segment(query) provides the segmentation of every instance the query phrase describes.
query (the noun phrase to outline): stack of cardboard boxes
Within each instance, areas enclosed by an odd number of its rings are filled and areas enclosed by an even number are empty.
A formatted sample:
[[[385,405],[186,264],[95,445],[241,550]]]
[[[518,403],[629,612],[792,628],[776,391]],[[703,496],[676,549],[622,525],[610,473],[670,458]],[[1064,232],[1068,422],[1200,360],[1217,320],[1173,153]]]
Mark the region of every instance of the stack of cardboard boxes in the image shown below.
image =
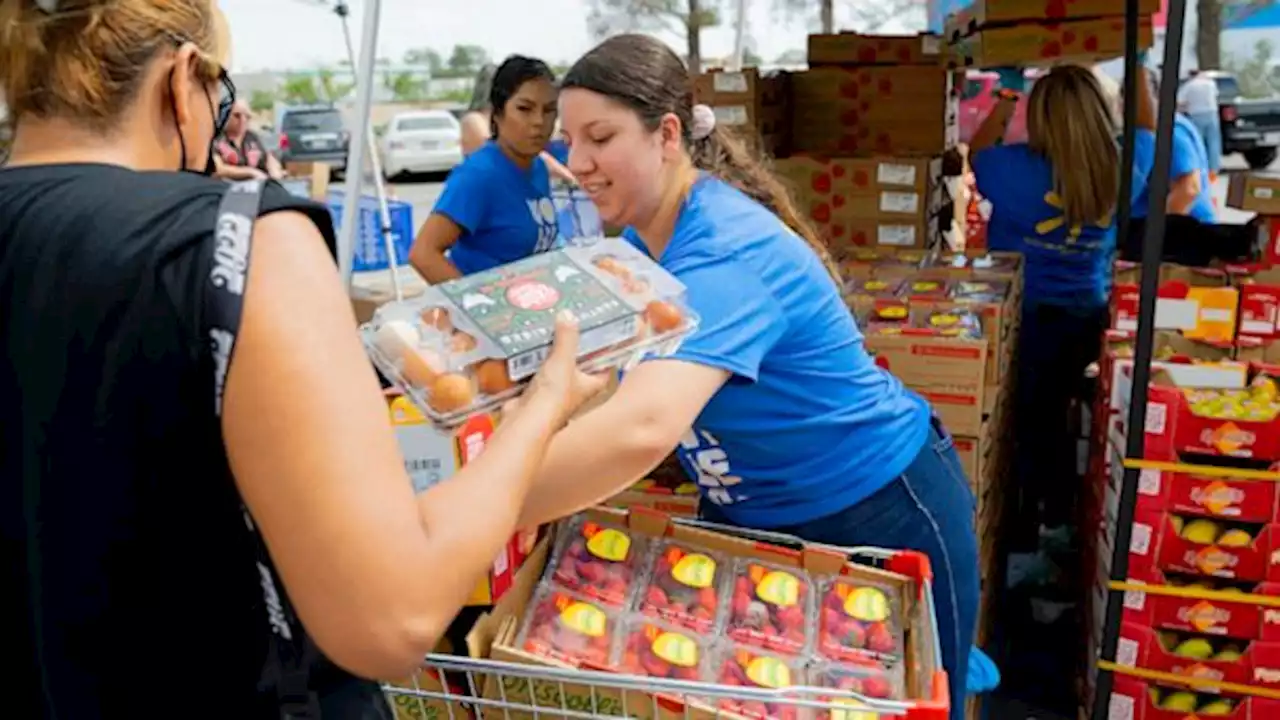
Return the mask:
[[[695,101],[710,106],[715,114],[718,127],[731,129],[754,151],[763,155],[778,156],[785,152],[788,139],[787,124],[787,76],[780,74],[763,75],[755,68],[746,68],[740,71],[714,70],[694,77]]]
[[[977,500],[975,523],[979,536],[983,602],[979,619],[979,643],[985,642],[994,619],[993,611],[1000,584],[998,576],[1004,498],[1012,495],[1008,470],[1012,445],[1004,440],[1010,436],[1011,404],[1014,386],[1013,364],[1018,335],[1022,289],[1022,260],[1018,254],[933,255],[919,251],[899,251],[867,248],[845,264],[849,285],[846,298],[864,330],[866,346],[881,365],[926,399],[955,438],[956,448]]]
[[[947,63],[953,67],[1021,67],[1067,63],[1091,64],[1122,55],[1124,51],[1124,3],[1108,0],[973,0],[965,8],[948,16],[946,23]],[[1160,0],[1141,0],[1140,9],[1143,18],[1139,34],[1139,47],[1149,48],[1153,41],[1152,15],[1160,10]]]
[[[956,144],[958,107],[955,76],[942,66],[939,39],[935,36],[873,36],[845,33],[809,36],[809,70],[790,75],[790,148],[792,155],[775,163],[776,172],[789,181],[802,209],[824,235],[836,257],[848,257],[854,248],[868,246],[924,249],[938,245],[944,232],[951,232],[954,212],[944,179],[943,155]]]

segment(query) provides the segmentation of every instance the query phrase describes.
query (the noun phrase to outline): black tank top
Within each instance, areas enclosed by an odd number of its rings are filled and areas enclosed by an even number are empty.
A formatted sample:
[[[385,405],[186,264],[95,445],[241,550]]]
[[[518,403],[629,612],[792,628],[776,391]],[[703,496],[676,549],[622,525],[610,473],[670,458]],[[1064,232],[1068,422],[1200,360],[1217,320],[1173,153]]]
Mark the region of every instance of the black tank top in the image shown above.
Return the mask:
[[[274,688],[259,687],[268,647],[269,628],[255,552],[228,465],[214,405],[214,360],[202,327],[207,280],[214,263],[213,226],[227,183],[190,174],[133,172],[119,167],[87,164],[0,169],[0,316],[6,353],[0,363],[0,592],[0,650],[8,673],[5,705],[34,710],[25,717],[88,719],[129,717],[278,718]],[[313,219],[332,249],[333,233],[329,213],[269,182],[263,193],[262,214],[293,209]],[[348,693],[355,680],[323,661],[312,674],[312,689]]]

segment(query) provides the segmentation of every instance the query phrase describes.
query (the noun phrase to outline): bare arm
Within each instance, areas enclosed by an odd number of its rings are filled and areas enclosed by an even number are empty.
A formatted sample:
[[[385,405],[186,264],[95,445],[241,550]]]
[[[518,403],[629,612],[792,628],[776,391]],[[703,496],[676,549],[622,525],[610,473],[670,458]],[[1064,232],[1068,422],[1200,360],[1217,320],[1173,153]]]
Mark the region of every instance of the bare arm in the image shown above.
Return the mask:
[[[1171,214],[1186,215],[1203,190],[1199,172],[1190,172],[1174,180],[1170,188],[1167,204],[1167,211]]]
[[[268,177],[277,181],[283,179],[286,175],[284,169],[278,159],[272,154],[269,151],[266,155],[266,170]]]
[[[1150,131],[1154,133],[1157,129],[1156,100],[1150,84],[1147,80],[1149,71],[1144,70],[1140,79],[1138,90],[1136,108],[1136,120],[1135,124],[1137,128]]]
[[[491,131],[487,115],[479,112],[470,112],[463,116],[460,122],[461,126],[461,149],[464,156],[469,154],[480,147],[491,138]]]
[[[448,259],[444,253],[457,241],[462,229],[445,215],[434,213],[427,219],[414,242],[410,252],[410,264],[429,282],[435,284],[458,278],[462,276],[459,270]]]
[[[377,678],[405,676],[436,643],[468,595],[512,534],[523,502],[552,434],[573,409],[564,370],[575,372],[576,330],[563,334],[547,368],[558,368],[563,379],[530,392],[523,407],[503,423],[484,454],[453,478],[414,498],[375,376],[356,337],[352,308],[318,233],[308,220],[291,212],[262,217],[256,228],[243,320],[226,387],[223,426],[229,459],[238,489],[256,521],[303,624],[329,658],[358,675]],[[298,308],[307,308],[307,322],[298,323]]]
[[[257,179],[262,179],[266,175],[256,168],[226,164],[219,158],[215,154],[214,158],[215,164],[215,175],[223,179],[237,181]]]
[[[652,360],[627,373],[616,394],[559,433],[548,450],[536,483],[527,497],[520,518],[520,527],[532,527],[598,504],[642,478],[670,454],[708,402],[730,377],[726,371],[678,360]]]
[[[553,177],[558,178],[568,183],[576,185],[577,181],[575,177],[569,169],[559,162],[551,153],[545,151],[541,153],[541,158],[547,166],[549,172]]]
[[[969,144],[969,150],[970,156],[995,145],[1003,138],[1016,107],[1016,101],[1012,99],[1001,98],[976,131]]]

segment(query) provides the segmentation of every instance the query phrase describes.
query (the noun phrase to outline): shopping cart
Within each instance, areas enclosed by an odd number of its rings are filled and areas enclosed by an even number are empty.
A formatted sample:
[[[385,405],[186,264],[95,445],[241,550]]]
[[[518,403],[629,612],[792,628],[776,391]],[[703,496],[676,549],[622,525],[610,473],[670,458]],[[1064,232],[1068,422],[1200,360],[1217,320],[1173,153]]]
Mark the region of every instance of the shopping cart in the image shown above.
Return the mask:
[[[947,720],[949,714],[947,679],[942,667],[929,561],[922,553],[864,547],[846,548],[810,543],[782,534],[717,525],[696,520],[674,519],[674,523],[795,550],[805,548],[844,555],[853,561],[905,575],[917,583],[916,627],[925,629],[915,641],[918,674],[928,698],[905,701],[883,700],[829,688],[795,686],[777,690],[664,679],[591,670],[529,665],[495,660],[436,654],[427,656],[419,673],[407,682],[383,685],[399,720],[451,719],[522,720],[529,718],[633,718],[652,719],[741,717],[745,715],[719,709],[723,700],[739,704],[763,703],[774,709],[770,717],[799,720]]]

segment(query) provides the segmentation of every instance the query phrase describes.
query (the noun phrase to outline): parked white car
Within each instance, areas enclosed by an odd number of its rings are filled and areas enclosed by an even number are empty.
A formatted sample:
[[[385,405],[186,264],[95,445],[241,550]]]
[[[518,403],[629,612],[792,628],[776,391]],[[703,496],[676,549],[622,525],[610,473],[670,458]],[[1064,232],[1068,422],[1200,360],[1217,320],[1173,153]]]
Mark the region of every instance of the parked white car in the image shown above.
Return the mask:
[[[450,171],[462,161],[460,124],[453,114],[445,110],[430,110],[398,114],[391,120],[381,140],[380,151],[384,172],[387,178],[393,178],[407,173],[433,173]]]

